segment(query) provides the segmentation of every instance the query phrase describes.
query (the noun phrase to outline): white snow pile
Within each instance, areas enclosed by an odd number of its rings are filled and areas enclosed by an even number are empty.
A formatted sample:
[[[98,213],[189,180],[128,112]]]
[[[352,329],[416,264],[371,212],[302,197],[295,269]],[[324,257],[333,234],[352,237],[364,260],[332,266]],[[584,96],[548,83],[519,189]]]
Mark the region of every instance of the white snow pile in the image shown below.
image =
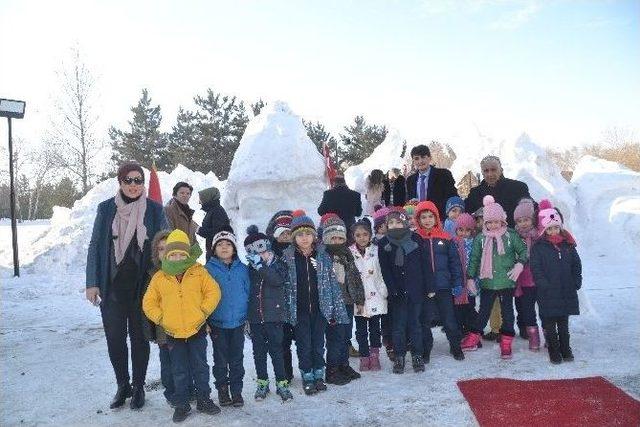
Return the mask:
[[[76,201],[72,209],[55,206],[49,229],[38,238],[28,247],[20,249],[21,261],[27,272],[43,274],[69,272],[83,275],[86,264],[86,256],[98,204],[116,194],[118,187],[117,178],[111,178],[96,185],[81,199]],[[212,173],[204,174],[192,171],[179,164],[172,173],[158,172],[163,199],[165,203],[172,197],[173,186],[179,181],[185,181],[194,187],[194,194],[190,202],[191,207],[195,209],[194,219],[199,223],[205,214],[199,209],[197,191],[212,186],[220,188],[225,185]],[[145,169],[146,182],[149,183],[149,171]]]
[[[301,118],[292,112],[286,103],[277,101],[264,107],[259,115],[250,121],[234,156],[223,199],[223,204],[233,222],[235,231],[241,242],[249,225],[256,224],[261,231],[265,230],[269,218],[276,212],[283,209],[304,209],[309,216],[317,220],[317,208],[322,197],[323,191],[327,189],[324,160],[308,136]]]

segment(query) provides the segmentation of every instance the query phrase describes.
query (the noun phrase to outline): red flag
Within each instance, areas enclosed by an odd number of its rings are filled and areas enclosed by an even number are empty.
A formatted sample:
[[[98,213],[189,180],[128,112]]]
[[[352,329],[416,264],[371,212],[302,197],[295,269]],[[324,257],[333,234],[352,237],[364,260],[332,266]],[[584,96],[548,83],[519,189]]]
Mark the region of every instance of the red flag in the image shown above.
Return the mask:
[[[334,181],[337,174],[337,171],[332,161],[328,145],[325,143],[323,143],[323,154],[325,161],[325,169],[326,173],[329,183],[330,187],[333,187]]]
[[[162,204],[162,197],[160,185],[155,164],[155,161],[154,161],[150,170],[150,176],[148,192],[148,197],[152,200]]]

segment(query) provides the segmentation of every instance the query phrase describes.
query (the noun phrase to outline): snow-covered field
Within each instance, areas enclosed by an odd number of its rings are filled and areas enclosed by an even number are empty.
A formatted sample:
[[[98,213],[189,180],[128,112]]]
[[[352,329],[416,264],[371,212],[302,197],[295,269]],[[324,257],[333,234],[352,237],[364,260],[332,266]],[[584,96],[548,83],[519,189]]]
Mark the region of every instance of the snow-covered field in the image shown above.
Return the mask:
[[[212,422],[228,425],[253,425],[261,423],[304,425],[377,425],[399,423],[406,425],[475,425],[475,418],[455,384],[460,379],[499,377],[519,379],[552,379],[602,375],[636,397],[640,397],[640,335],[637,330],[640,323],[640,175],[613,163],[586,156],[580,162],[570,184],[563,179],[540,147],[524,135],[509,144],[471,132],[460,134],[452,145],[458,156],[451,170],[458,179],[487,154],[501,155],[506,176],[526,181],[536,199],[548,197],[561,208],[578,241],[584,268],[584,282],[580,297],[583,315],[571,318],[572,345],[576,356],[575,362],[551,366],[545,352],[530,353],[524,340],[516,339],[513,361],[499,360],[497,344],[488,344],[459,363],[450,358],[445,336],[434,328],[435,343],[430,364],[424,374],[392,375],[389,361],[382,355],[383,372],[365,373],[362,379],[342,387],[332,386],[323,394],[307,398],[302,392],[299,376],[293,382],[294,401],[283,405],[275,395],[263,402],[252,402],[255,376],[250,341],[245,342],[245,408],[224,410],[213,418],[198,414],[190,416],[184,425],[201,425]],[[113,195],[118,187],[113,178],[97,185],[71,209],[56,208],[52,220],[19,224],[22,278],[12,278],[10,224],[0,220],[0,425],[170,425],[172,412],[162,396],[157,349],[152,346],[147,382],[147,403],[142,411],[111,410],[107,407],[116,387],[107,352],[99,311],[84,300],[84,273],[87,249],[97,203]],[[284,208],[316,207],[322,184],[314,169],[309,170],[304,158],[312,143],[303,133],[300,119],[283,104],[278,104],[253,120],[234,161],[229,181],[221,182],[212,174],[195,173],[181,166],[170,173],[159,173],[165,202],[175,182],[186,179],[198,190],[215,184],[222,189],[222,199],[237,227],[256,222],[262,229],[282,198]],[[347,179],[357,186],[372,167],[387,169],[399,163],[403,138],[394,131],[370,158],[347,173]],[[280,176],[269,160],[287,164],[287,177]],[[251,153],[273,151],[273,158],[256,156]],[[312,183],[313,192],[305,192],[300,183]],[[291,159],[282,158],[283,151],[291,155]],[[243,227],[236,228],[243,240]],[[201,210],[194,219],[201,221]]]

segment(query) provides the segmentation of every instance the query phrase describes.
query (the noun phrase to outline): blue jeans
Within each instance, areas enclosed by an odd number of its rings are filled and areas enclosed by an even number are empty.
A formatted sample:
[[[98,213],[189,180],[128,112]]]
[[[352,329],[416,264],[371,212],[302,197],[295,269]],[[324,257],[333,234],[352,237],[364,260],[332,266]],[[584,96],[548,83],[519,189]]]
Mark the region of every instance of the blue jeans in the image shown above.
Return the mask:
[[[173,403],[174,401],[174,397],[175,389],[173,377],[171,359],[170,352],[167,345],[159,345],[159,354],[161,374],[161,383],[165,389],[163,394],[167,400]],[[195,388],[194,382],[189,366],[189,377],[191,377],[191,382],[189,386],[189,396],[193,395]]]
[[[405,296],[395,296],[391,298],[391,304],[393,307],[393,345],[394,351],[397,357],[404,358],[406,352],[407,332],[416,355],[422,355],[423,343],[423,328],[421,322],[421,315],[425,302],[422,298],[418,301],[414,301]]]
[[[325,365],[324,358],[324,338],[327,322],[323,315],[317,311],[310,313],[297,312],[297,322],[294,329],[299,368],[302,373],[308,373],[318,369],[322,369]]]
[[[198,399],[202,399],[209,398],[211,390],[209,383],[209,373],[206,354],[207,343],[205,331],[203,327],[199,332],[187,339],[176,339],[169,337],[167,342],[175,391],[171,400],[174,404],[182,406],[188,404],[190,396],[190,388],[195,381],[196,390]]]
[[[355,333],[358,344],[358,348],[359,352],[362,357],[370,357],[370,347],[381,348],[381,331],[380,327],[381,315],[377,315],[369,318],[358,316],[355,317],[356,329],[356,333]]]
[[[253,354],[256,371],[257,379],[264,380],[268,380],[267,361],[267,352],[271,357],[276,381],[281,381],[286,379],[283,356],[283,324],[280,322],[270,322],[266,323],[251,323],[251,337],[253,348]]]
[[[214,366],[212,370],[215,380],[216,389],[221,387],[228,384],[232,396],[241,395],[243,384],[244,371],[243,362],[244,334],[244,325],[231,329],[225,329],[213,326],[211,328],[211,337],[213,345]]]
[[[519,302],[520,308],[518,317],[519,323],[524,327],[537,327],[537,319],[535,307],[537,296],[536,287],[522,287],[523,295],[515,298],[516,302]]]
[[[510,288],[509,289],[493,290],[482,288],[480,295],[480,309],[474,329],[474,332],[482,334],[491,314],[491,312],[495,299],[498,298],[500,302],[502,321],[502,326],[500,330],[501,335],[514,336],[514,320],[513,299],[514,289]]]

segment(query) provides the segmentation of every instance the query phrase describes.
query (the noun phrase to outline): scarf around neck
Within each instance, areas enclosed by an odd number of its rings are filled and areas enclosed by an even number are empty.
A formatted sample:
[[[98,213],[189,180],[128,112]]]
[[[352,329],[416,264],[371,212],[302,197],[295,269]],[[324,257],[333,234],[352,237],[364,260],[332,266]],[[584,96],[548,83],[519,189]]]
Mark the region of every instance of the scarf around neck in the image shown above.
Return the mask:
[[[125,200],[120,189],[115,196],[116,214],[112,223],[112,232],[114,244],[115,259],[117,264],[120,264],[135,233],[140,251],[143,250],[144,243],[147,238],[147,230],[144,224],[144,218],[147,206],[146,193],[144,189],[141,196],[137,199],[128,203]]]
[[[182,274],[189,268],[197,263],[197,259],[199,258],[202,253],[202,250],[197,242],[190,249],[190,254],[186,259],[178,261],[173,261],[166,259],[162,259],[162,271],[170,275],[175,276]]]
[[[496,244],[498,255],[505,255],[504,243],[502,237],[507,231],[507,225],[503,223],[501,227],[495,230],[490,231],[483,226],[483,233],[484,239],[483,244],[483,248],[480,266],[480,272],[479,279],[493,279],[493,266],[492,262],[493,260],[494,242]]]
[[[396,251],[394,263],[399,267],[404,267],[404,260],[407,255],[418,248],[418,244],[412,238],[412,231],[406,227],[401,229],[394,229],[388,230],[386,236],[390,243],[384,246],[384,250],[387,252],[391,252],[392,248],[391,244],[395,245],[399,248]]]
[[[530,250],[533,244],[538,237],[538,233],[535,227],[532,226],[528,229],[524,229],[516,225],[515,229],[523,240],[525,241],[527,248],[527,254],[530,255]]]

